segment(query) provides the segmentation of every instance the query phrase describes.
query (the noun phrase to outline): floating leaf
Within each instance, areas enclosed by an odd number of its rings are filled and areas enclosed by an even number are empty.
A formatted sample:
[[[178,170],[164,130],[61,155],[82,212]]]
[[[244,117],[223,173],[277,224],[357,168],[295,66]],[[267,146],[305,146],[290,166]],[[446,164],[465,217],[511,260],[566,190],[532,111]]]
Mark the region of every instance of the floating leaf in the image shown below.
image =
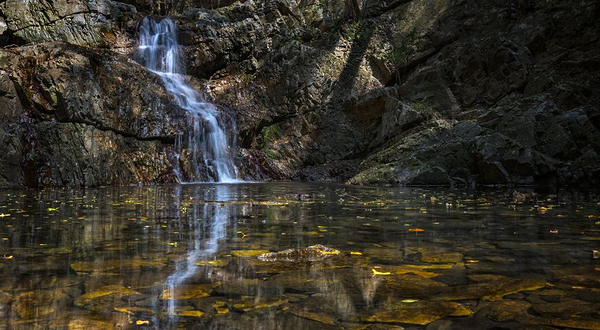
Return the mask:
[[[11,214],[0,213],[0,218],[7,217],[11,215]]]
[[[385,275],[383,276],[391,275],[391,272],[382,272],[375,270],[377,269],[372,269],[373,275],[373,276],[380,275]]]
[[[349,253],[352,255],[360,256],[363,254],[360,252],[353,251]]]
[[[58,211],[60,209],[58,208],[54,208],[51,207],[47,208],[47,211],[51,211],[50,212],[54,211]]]
[[[424,232],[424,229],[418,228],[412,228],[407,230],[410,232]]]
[[[136,323],[136,325],[140,326],[143,325],[150,325],[150,321],[146,320],[137,320]]]

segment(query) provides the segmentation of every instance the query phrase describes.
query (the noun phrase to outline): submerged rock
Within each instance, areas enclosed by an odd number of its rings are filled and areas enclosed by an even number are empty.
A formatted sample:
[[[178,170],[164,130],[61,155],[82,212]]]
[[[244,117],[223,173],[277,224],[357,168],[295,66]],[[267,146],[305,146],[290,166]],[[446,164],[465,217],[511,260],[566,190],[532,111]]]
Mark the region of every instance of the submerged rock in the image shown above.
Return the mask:
[[[108,312],[113,311],[115,307],[120,307],[126,304],[121,298],[133,295],[138,295],[138,292],[120,285],[112,285],[108,286],[105,286],[84,294],[76,299],[74,303],[76,306],[93,311],[102,312]]]
[[[302,249],[289,249],[278,252],[268,253],[264,253],[258,256],[259,259],[263,261],[273,261],[296,262],[307,262],[318,261],[331,257],[329,256],[339,255],[340,251],[318,244]]]
[[[458,317],[463,316],[470,316],[474,312],[465,306],[455,303],[425,302],[414,302],[412,303],[393,303],[384,310],[375,312],[367,316],[359,317],[359,321],[368,322],[391,323],[404,323],[420,325],[426,325],[434,321],[450,316]]]

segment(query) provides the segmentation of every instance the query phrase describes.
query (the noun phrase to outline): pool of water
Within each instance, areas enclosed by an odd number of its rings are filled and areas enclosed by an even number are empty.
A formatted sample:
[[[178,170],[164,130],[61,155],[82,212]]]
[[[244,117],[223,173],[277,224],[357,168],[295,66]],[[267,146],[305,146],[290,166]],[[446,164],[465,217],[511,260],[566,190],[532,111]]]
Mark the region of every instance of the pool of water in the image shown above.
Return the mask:
[[[0,329],[415,329],[600,329],[600,195],[580,192],[540,193],[510,189],[474,190],[453,190],[364,187],[324,184],[269,183],[261,184],[216,184],[98,188],[83,190],[12,190],[0,192]]]

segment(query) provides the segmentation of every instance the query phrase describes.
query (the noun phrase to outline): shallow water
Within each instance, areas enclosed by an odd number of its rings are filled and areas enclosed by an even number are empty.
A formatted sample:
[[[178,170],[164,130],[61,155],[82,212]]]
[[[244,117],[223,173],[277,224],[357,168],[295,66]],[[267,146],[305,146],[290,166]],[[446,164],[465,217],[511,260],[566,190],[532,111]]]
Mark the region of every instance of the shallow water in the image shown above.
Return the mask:
[[[0,329],[412,329],[541,329],[564,328],[600,329],[600,252],[600,214],[599,195],[591,193],[538,194],[508,190],[442,190],[359,187],[326,184],[271,183],[258,184],[121,187],[84,190],[0,191]]]

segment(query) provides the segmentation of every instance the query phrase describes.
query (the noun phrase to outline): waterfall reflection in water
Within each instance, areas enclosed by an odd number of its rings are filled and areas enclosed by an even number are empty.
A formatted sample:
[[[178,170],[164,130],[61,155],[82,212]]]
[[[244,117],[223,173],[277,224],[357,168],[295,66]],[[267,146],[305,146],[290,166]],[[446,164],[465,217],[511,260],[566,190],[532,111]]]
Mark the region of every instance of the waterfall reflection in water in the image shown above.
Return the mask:
[[[179,106],[187,111],[190,117],[188,137],[185,146],[180,136],[176,147],[178,151],[174,164],[174,171],[180,182],[204,182],[208,181],[223,182],[238,182],[238,174],[232,157],[235,147],[235,121],[231,118],[226,118],[224,113],[220,112],[215,105],[204,100],[201,95],[186,82],[181,61],[183,57],[177,39],[177,27],[171,19],[165,18],[159,21],[148,17],[143,19],[140,27],[138,53],[140,60],[148,69],[161,77],[167,90],[174,98]],[[181,167],[182,162],[189,163],[188,172],[184,174]],[[185,150],[189,150],[189,154],[181,155]]]
[[[165,282],[165,289],[169,295],[174,296],[182,285],[199,272],[198,262],[212,260],[219,248],[219,244],[225,239],[230,222],[235,230],[235,217],[230,219],[230,210],[217,202],[231,199],[228,193],[229,185],[216,185],[208,189],[201,186],[195,188],[193,197],[187,198],[196,202],[191,205],[191,209],[186,212],[185,216],[181,214],[181,186],[175,187],[175,204],[177,208],[178,231],[186,234],[188,251],[182,262],[177,262],[174,272],[168,276]],[[168,311],[172,325],[177,323],[176,299],[167,299]],[[201,203],[197,201],[215,201],[215,203]]]

